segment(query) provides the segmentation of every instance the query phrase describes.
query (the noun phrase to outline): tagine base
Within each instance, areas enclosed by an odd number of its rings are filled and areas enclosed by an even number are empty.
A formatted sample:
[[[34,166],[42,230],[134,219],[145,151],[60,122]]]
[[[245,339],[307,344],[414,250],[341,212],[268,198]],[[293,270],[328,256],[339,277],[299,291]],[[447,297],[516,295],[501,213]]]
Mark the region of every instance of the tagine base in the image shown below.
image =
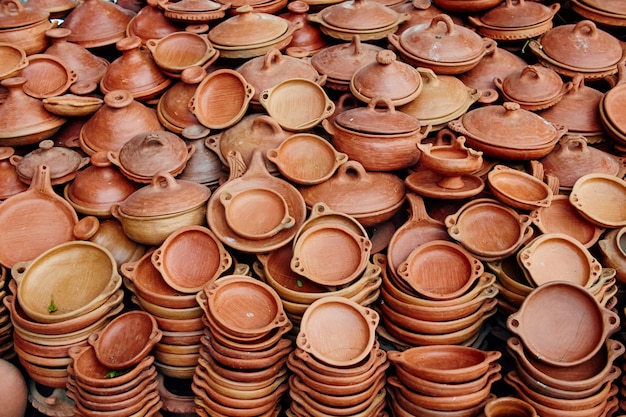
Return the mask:
[[[427,197],[443,199],[462,199],[474,196],[478,194],[483,190],[485,185],[482,179],[473,175],[464,175],[460,176],[464,186],[457,188],[444,188],[438,184],[446,178],[442,175],[432,171],[425,171],[417,171],[411,174],[405,179],[405,183],[408,188],[418,194]]]

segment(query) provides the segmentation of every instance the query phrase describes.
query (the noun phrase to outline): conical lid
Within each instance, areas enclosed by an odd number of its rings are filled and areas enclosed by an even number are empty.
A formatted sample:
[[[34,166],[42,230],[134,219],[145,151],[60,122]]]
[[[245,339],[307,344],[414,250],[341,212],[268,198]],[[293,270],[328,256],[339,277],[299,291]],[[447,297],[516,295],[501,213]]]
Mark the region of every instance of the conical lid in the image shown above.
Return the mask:
[[[224,46],[235,47],[248,47],[252,45],[268,42],[278,38],[287,32],[289,25],[289,21],[281,17],[266,13],[254,12],[252,6],[246,5],[237,9],[238,14],[220,23],[209,31],[209,39],[212,43]]]

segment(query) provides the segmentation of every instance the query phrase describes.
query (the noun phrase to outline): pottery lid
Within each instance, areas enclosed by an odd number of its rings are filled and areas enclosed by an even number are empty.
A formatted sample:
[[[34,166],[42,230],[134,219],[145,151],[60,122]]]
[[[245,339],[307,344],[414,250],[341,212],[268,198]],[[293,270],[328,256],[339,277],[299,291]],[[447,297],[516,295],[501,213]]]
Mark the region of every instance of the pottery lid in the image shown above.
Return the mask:
[[[584,4],[585,4],[593,8],[610,14],[614,14],[622,16],[626,15],[626,3],[610,0],[584,0]]]
[[[175,11],[192,12],[203,12],[217,10],[221,8],[222,4],[215,2],[211,0],[183,0],[167,4],[167,10]]]
[[[561,92],[564,83],[561,77],[556,71],[541,65],[528,65],[518,70],[514,71],[503,80],[498,80],[496,85],[499,85],[505,94],[516,101],[525,102],[536,102],[553,99]]]
[[[489,10],[480,17],[480,21],[488,26],[507,28],[519,28],[538,24],[551,19],[554,13],[550,8],[540,3],[534,1],[518,0],[507,0],[499,6]]]
[[[375,134],[388,135],[399,134],[418,131],[421,126],[419,120],[409,115],[395,110],[395,107],[389,99],[382,97],[373,97],[367,107],[358,107],[344,111],[336,116],[335,121],[336,124],[350,130]]]
[[[557,129],[553,125],[533,112],[519,108],[519,103],[505,102],[502,106],[494,105],[473,109],[467,112],[459,119],[462,128],[475,138],[502,147],[509,148],[532,149],[543,146],[556,139]],[[454,131],[457,124],[454,120],[449,125]]]
[[[609,67],[618,63],[624,54],[620,41],[609,33],[597,28],[594,22],[590,20],[582,20],[574,24],[569,24],[555,27],[543,35],[540,40],[542,49],[545,54],[556,61],[577,68],[592,69]]]
[[[128,171],[137,176],[153,176],[157,167],[164,171],[173,171],[185,164],[188,158],[188,150],[185,141],[176,135],[167,131],[162,130],[158,131],[149,131],[141,133],[135,136],[123,145],[119,152],[119,161],[124,170]]]
[[[398,18],[398,13],[392,9],[376,1],[362,0],[347,0],[324,8],[320,13],[324,22],[331,26],[351,30],[372,30],[382,28],[394,24]]]
[[[278,38],[287,32],[289,25],[289,21],[283,18],[268,13],[254,12],[252,6],[246,5],[237,9],[238,14],[220,23],[209,31],[209,40],[213,43],[224,46],[237,47],[248,47],[252,45],[268,42]]]
[[[120,203],[120,209],[123,214],[138,217],[148,217],[179,213],[198,206],[204,203],[209,199],[211,192],[208,188],[202,185],[191,181],[183,180],[177,180],[170,174],[166,172],[161,172],[152,178],[151,184],[145,186],[132,193],[127,199]]]
[[[17,0],[2,0],[0,3],[0,28],[3,29],[15,28],[29,25],[47,19],[49,16],[49,12],[42,9],[36,8],[25,7],[21,1]]]
[[[408,53],[416,57],[436,62],[465,62],[479,57],[485,49],[485,44],[480,36],[468,28],[455,24],[448,15],[441,14],[436,16],[428,23],[416,25],[408,29],[400,35],[400,44]]]
[[[345,43],[329,46],[321,50],[311,58],[311,63],[319,73],[324,74],[335,80],[349,81],[356,70],[365,65],[376,62],[376,54],[384,48],[369,43],[361,42],[359,35],[354,35],[349,43]]]
[[[83,158],[79,153],[71,149],[62,147],[54,147],[54,140],[44,140],[39,143],[39,148],[27,154],[17,162],[16,169],[19,175],[29,179],[33,177],[39,165],[44,164],[50,166],[50,175],[51,179],[59,178],[74,172],[80,168],[83,164]]]

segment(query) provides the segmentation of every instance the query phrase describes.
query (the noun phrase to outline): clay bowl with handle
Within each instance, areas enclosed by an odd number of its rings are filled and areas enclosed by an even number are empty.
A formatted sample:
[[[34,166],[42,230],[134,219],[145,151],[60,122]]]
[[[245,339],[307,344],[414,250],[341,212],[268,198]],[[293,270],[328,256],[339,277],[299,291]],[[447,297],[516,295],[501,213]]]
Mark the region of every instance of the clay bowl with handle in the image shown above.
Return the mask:
[[[235,369],[246,370],[257,370],[270,367],[275,363],[279,361],[292,351],[291,345],[287,346],[275,351],[272,355],[261,358],[236,358],[220,353],[213,347],[214,343],[207,342],[205,337],[203,340],[203,348],[212,356],[214,360],[220,363],[221,365]],[[214,341],[216,339],[210,339]]]
[[[210,61],[214,61],[213,57],[217,58],[218,52],[214,49],[206,36],[189,31],[176,32],[171,33],[159,39],[149,39],[145,44],[150,51],[156,64],[167,74],[175,78],[179,78],[184,69],[194,66],[203,66]]]
[[[494,195],[498,200],[511,207],[522,210],[533,210],[542,207],[546,207],[550,206],[553,196],[553,192],[547,184],[530,174],[510,168],[504,165],[495,165],[487,176],[490,189]]]
[[[454,411],[442,411],[429,409],[413,403],[404,396],[400,390],[389,390],[391,408],[397,417],[411,417],[417,415],[425,417],[469,417],[477,415],[481,415],[480,412],[488,402],[496,398],[495,394],[491,394],[482,402],[476,406],[471,408]]]
[[[571,203],[576,207],[580,214],[593,223],[601,227],[618,228],[626,225],[626,216],[621,208],[620,202],[626,194],[626,186],[623,180],[611,175],[599,173],[585,174],[577,180],[572,188],[569,198]]]
[[[339,396],[340,395],[327,394],[321,393],[305,384],[297,375],[292,375],[289,380],[289,384],[290,388],[297,391],[306,393],[310,398],[322,404],[334,407],[349,407],[366,403],[381,389],[385,386],[386,381],[383,379],[379,380],[365,390],[355,394]]]

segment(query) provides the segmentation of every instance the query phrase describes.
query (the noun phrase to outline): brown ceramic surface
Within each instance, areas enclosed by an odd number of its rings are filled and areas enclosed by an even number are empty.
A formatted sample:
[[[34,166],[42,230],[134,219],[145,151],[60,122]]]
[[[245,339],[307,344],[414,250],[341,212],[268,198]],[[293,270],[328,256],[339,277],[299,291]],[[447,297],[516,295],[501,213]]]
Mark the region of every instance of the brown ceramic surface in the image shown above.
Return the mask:
[[[597,174],[587,174],[578,179],[574,185],[570,194],[570,201],[583,216],[596,225],[603,227],[620,227],[626,225],[626,208],[618,202],[623,200],[623,198],[626,193],[626,188],[623,181],[614,176],[599,173]]]
[[[542,207],[548,207],[551,202],[553,194],[548,185],[533,176],[522,171],[516,170],[503,165],[497,165],[492,168],[488,175],[488,184],[494,195],[501,201],[511,207],[523,210],[530,210]]]
[[[63,94],[69,89],[70,85],[77,80],[77,74],[70,69],[65,62],[55,56],[47,54],[35,54],[29,56],[29,65],[20,72],[21,76],[27,79],[24,90],[27,94],[40,99],[57,96]]]
[[[114,44],[125,36],[125,29],[134,14],[113,3],[109,4],[98,0],[90,0],[90,1],[82,3],[75,7],[65,19],[62,26],[72,31],[71,35],[68,37],[68,41],[76,43],[85,48],[95,48]],[[97,26],[97,30],[92,29]]]

